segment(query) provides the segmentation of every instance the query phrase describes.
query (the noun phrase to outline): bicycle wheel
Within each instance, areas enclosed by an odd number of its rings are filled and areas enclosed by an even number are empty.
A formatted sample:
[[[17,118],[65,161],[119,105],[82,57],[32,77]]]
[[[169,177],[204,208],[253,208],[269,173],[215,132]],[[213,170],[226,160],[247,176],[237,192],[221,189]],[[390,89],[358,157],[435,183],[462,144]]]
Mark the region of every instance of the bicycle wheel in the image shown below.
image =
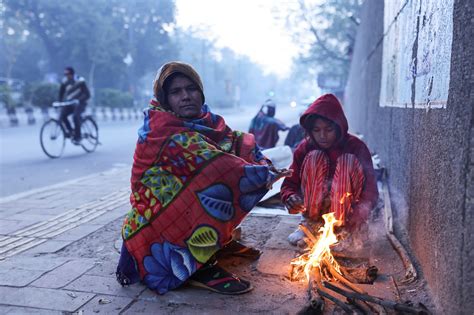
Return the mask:
[[[83,149],[87,152],[93,152],[96,148],[99,143],[98,128],[96,122],[91,118],[93,117],[88,116],[83,119],[81,125],[81,145]]]
[[[65,134],[61,125],[59,121],[55,119],[51,119],[46,121],[41,128],[40,135],[40,142],[42,149],[47,156],[51,158],[57,158],[61,156],[63,152],[65,144]]]

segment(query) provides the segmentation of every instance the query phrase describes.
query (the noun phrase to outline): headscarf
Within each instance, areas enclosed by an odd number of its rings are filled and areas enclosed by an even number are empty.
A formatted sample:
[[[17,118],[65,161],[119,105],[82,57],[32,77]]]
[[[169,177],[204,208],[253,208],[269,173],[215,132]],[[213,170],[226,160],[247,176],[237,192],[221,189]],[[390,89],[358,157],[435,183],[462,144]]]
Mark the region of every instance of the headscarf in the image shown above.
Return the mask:
[[[158,72],[154,81],[153,91],[155,97],[161,105],[167,109],[169,109],[169,105],[167,103],[167,96],[164,87],[170,77],[175,74],[181,74],[187,77],[194,83],[198,86],[204,103],[205,99],[202,81],[199,75],[194,68],[190,65],[186,63],[178,61],[173,61],[167,63],[162,66]]]

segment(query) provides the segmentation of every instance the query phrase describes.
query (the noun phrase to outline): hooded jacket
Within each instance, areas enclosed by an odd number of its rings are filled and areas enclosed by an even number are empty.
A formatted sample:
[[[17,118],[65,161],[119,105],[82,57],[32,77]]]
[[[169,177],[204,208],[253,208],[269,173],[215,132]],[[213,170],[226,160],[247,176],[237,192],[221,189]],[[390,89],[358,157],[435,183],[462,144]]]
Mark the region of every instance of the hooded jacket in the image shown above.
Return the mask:
[[[325,152],[329,159],[330,166],[329,173],[329,177],[332,178],[334,174],[336,166],[337,158],[344,153],[353,154],[357,157],[363,167],[365,178],[364,187],[359,202],[354,207],[355,212],[363,219],[367,219],[368,213],[375,205],[378,198],[378,194],[375,175],[369,150],[365,144],[358,138],[348,133],[348,123],[340,103],[334,95],[330,94],[325,94],[313,102],[300,118],[300,125],[304,126],[306,120],[311,115],[316,114],[332,121],[338,126],[340,133],[339,137],[334,145],[328,149],[324,149],[318,146],[313,139],[307,136],[297,147],[293,156],[293,162],[290,167],[293,171],[293,175],[285,179],[281,188],[281,194],[282,202],[285,203],[290,196],[294,194],[302,195],[301,188],[301,173],[303,160],[308,153],[313,150],[320,150]],[[361,211],[356,211],[358,207]]]

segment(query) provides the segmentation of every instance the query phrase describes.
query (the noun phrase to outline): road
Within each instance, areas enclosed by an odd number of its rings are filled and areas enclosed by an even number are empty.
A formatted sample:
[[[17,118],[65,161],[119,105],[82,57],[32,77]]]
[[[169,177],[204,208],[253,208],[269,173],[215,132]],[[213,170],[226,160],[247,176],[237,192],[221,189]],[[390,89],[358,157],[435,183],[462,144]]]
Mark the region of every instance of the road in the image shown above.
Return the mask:
[[[87,153],[80,147],[75,146],[68,142],[62,157],[58,159],[50,159],[42,151],[39,141],[39,135],[40,125],[0,129],[0,197],[5,197],[14,194],[66,181],[118,167],[131,166],[137,135],[137,130],[141,124],[141,120],[133,120],[131,121],[99,122],[99,131],[101,144],[94,153]],[[247,131],[251,119],[259,109],[251,108],[221,112],[220,114],[225,117],[227,124],[234,129]],[[285,108],[277,109],[277,116],[290,126],[296,122],[300,109]],[[284,139],[283,133],[280,140]]]
[[[130,165],[132,161],[139,121],[129,121],[125,122],[99,122],[99,135],[101,144],[94,153],[86,153],[83,149],[68,142],[65,148],[64,155],[58,159],[50,159],[42,151],[39,141],[39,134],[40,126],[33,126],[13,128],[4,128],[0,131],[1,135],[0,140],[0,177],[0,197],[4,197],[12,194],[50,185],[99,172],[119,166]]]

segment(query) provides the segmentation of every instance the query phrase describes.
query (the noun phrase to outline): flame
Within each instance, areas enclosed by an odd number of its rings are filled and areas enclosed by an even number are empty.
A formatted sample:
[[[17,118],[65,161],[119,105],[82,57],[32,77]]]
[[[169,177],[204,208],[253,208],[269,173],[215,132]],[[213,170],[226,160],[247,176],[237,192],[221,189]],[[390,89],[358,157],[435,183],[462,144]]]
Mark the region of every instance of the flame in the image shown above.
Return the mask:
[[[344,204],[345,200],[351,196],[352,194],[348,192],[347,192],[341,197],[340,202],[341,205]]]
[[[343,222],[336,219],[334,212],[333,212],[322,215],[325,223],[323,227],[319,230],[320,234],[317,241],[310,250],[310,252],[302,255],[292,260],[291,264],[295,273],[295,277],[297,279],[303,269],[308,281],[313,268],[321,267],[321,262],[324,260],[328,261],[340,274],[340,269],[338,264],[331,253],[330,246],[338,243],[338,241],[335,233],[334,232],[334,226],[340,226]]]

